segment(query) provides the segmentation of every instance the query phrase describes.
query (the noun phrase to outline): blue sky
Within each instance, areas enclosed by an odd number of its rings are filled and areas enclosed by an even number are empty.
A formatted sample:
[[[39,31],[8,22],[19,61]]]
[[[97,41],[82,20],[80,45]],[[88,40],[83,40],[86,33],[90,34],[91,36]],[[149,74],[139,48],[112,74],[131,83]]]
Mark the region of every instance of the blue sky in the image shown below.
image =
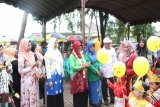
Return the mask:
[[[1,13],[0,20],[0,35],[6,35],[14,37],[17,37],[19,35],[22,21],[23,15],[23,11],[17,8],[15,8],[12,6],[7,5],[2,3],[0,3],[0,15]],[[25,36],[29,36],[32,33],[40,33],[42,30],[42,26],[35,21],[32,20],[32,16],[29,14],[28,18],[27,23],[26,29]],[[53,24],[52,26],[51,22],[47,22],[47,32],[53,32]],[[157,31],[160,31],[160,22],[156,22],[158,23],[153,23],[154,27],[155,26]],[[64,32],[67,32],[68,31],[66,25],[65,27],[66,23],[64,21],[61,26]],[[89,19],[86,18],[86,23],[89,23]],[[61,30],[60,32],[62,32]]]

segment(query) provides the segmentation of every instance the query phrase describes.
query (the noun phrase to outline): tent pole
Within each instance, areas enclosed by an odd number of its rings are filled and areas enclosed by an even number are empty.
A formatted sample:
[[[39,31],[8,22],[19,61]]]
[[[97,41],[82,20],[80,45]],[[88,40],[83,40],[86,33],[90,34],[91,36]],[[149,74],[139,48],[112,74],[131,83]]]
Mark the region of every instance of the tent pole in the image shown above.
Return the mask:
[[[127,35],[129,41],[130,37],[130,23],[127,23],[128,32],[127,30],[128,34]]]
[[[24,35],[27,23],[28,13],[24,11],[22,23],[19,37],[18,41],[17,50],[18,50],[21,39],[24,38]]]
[[[42,28],[42,38],[43,36],[45,43],[46,41],[46,22],[44,18],[43,17],[42,23],[43,21]]]
[[[83,53],[85,53],[85,6],[86,0],[81,0],[82,14],[82,29],[83,43]]]

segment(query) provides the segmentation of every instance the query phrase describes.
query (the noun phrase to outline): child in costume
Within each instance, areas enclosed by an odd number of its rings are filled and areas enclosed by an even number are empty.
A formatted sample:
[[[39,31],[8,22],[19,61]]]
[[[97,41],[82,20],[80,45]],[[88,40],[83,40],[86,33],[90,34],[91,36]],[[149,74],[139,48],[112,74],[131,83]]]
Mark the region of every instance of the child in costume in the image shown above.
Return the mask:
[[[152,73],[153,72],[149,72],[148,75],[149,83],[150,91],[151,95],[148,101],[152,103],[155,107],[160,107],[160,79],[157,75]]]
[[[128,107],[155,107],[153,105],[145,100],[144,95],[145,92],[143,86],[142,87],[142,82],[139,77],[134,84],[133,87],[133,91],[130,92],[129,97],[128,103]]]
[[[116,80],[116,82],[114,84],[112,83],[108,80],[107,81],[109,88],[113,89],[114,91],[115,98],[114,107],[125,107],[125,97],[127,94],[127,90],[125,84],[125,82],[122,82],[122,79],[117,77]]]

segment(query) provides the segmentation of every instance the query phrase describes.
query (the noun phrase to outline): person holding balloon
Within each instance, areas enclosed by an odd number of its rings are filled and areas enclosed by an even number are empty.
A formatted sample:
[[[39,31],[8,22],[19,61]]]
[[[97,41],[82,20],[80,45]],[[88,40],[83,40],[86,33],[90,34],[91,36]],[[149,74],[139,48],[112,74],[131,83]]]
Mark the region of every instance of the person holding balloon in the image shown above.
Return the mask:
[[[118,57],[118,60],[126,64],[126,76],[125,74],[126,78],[126,82],[127,81],[126,85],[127,89],[127,95],[129,95],[130,90],[129,86],[130,86],[131,77],[132,79],[135,75],[136,76],[135,72],[133,68],[133,64],[134,60],[139,56],[135,53],[135,51],[131,42],[127,41],[123,41],[120,46],[119,49],[120,53]]]
[[[109,88],[113,89],[114,91],[115,98],[114,107],[125,107],[125,98],[127,94],[127,90],[124,82],[122,82],[121,78],[117,77],[116,77],[116,82],[112,83],[108,80],[107,81]]]
[[[157,62],[157,54],[159,50],[160,52],[160,38],[156,36],[152,36],[148,38],[147,42],[147,46],[149,50],[153,52],[153,58],[152,56],[153,63],[153,67]]]
[[[125,84],[126,86],[126,82],[123,77],[125,75],[126,69],[125,64],[119,61],[117,62],[113,65],[113,69],[112,67],[114,73],[116,77],[116,81],[113,83],[108,80],[107,81],[109,88],[113,89],[114,91],[115,98],[114,107],[125,107],[126,103],[125,102],[126,97],[127,99],[126,95],[127,97],[127,90]]]
[[[91,106],[96,107],[100,107],[102,99],[101,94],[102,96],[101,83],[101,78],[100,63],[97,59],[96,54],[94,41],[92,40],[91,40],[87,42],[87,44],[85,56],[86,61],[90,63],[91,65],[88,69],[88,79],[89,83],[88,81],[89,85],[88,83],[89,87],[89,102]]]
[[[97,57],[100,61],[102,63],[101,67],[103,79],[102,80],[102,89],[103,99],[105,103],[106,106],[110,105],[109,104],[107,96],[108,98],[108,89],[109,91],[110,103],[114,103],[114,95],[113,90],[109,89],[107,88],[109,88],[107,83],[106,82],[108,78],[113,84],[114,80],[114,74],[112,70],[112,68],[114,64],[117,60],[117,56],[114,48],[111,47],[112,40],[110,40],[107,36],[106,39],[105,37],[103,41],[104,45],[104,46],[101,51],[100,50],[97,54],[102,51],[102,54],[98,55],[97,56]]]

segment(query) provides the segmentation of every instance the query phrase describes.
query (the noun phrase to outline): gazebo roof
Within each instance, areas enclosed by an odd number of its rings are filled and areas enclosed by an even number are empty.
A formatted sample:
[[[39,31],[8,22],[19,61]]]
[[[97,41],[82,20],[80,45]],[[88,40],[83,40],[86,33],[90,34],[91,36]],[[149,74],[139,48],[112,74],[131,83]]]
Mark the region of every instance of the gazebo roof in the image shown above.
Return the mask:
[[[155,22],[159,20],[160,20],[160,0],[88,0],[86,3],[86,7],[89,8],[100,10],[107,12],[121,20],[125,23],[129,21],[131,25],[147,23],[151,22]],[[48,21],[53,18],[62,14],[65,13],[72,11],[75,9],[80,7],[81,5],[81,0],[1,0],[1,2],[17,7],[30,13],[34,16],[38,18],[40,20],[44,19],[47,21]]]

